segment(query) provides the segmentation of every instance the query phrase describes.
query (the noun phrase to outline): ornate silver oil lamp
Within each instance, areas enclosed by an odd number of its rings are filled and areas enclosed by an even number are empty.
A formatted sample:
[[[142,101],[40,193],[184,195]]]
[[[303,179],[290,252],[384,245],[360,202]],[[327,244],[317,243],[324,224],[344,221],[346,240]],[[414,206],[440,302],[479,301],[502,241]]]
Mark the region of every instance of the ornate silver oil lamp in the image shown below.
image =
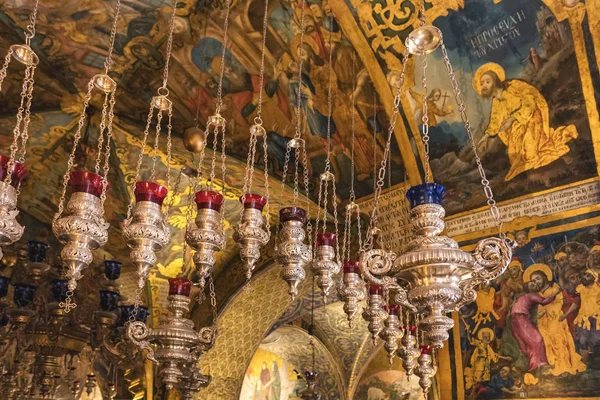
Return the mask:
[[[135,206],[132,199],[128,207],[127,217],[123,223],[123,235],[131,249],[130,259],[137,268],[138,286],[134,302],[139,305],[141,301],[141,295],[151,270],[157,262],[156,252],[160,251],[168,242],[170,237],[170,228],[167,220],[170,203],[167,203],[165,212],[163,213],[163,204],[171,184],[171,142],[173,105],[169,97],[168,82],[170,61],[172,48],[174,25],[176,16],[175,3],[173,3],[166,46],[165,62],[163,69],[162,85],[158,88],[157,93],[151,100],[143,136],[138,156],[132,188],[135,200]],[[166,147],[166,187],[157,182],[157,161],[162,128],[163,113],[167,116]],[[149,176],[147,181],[138,181],[142,173],[142,166],[146,147],[151,130],[156,131],[152,152],[152,162]],[[156,126],[151,126],[156,114]]]
[[[368,301],[362,315],[364,319],[368,322],[368,329],[372,336],[373,341],[375,342],[383,328],[383,324],[388,315],[384,308],[383,293],[384,289],[383,286],[375,284],[370,284],[368,288]]]
[[[202,287],[210,275],[216,261],[215,253],[222,249],[226,240],[223,230],[223,221],[221,211],[223,205],[224,199],[222,194],[215,191],[202,190],[195,193],[195,200],[197,207],[197,213],[195,221],[195,226],[186,231],[186,240],[190,247],[196,250],[193,260],[199,275],[200,283]]]
[[[360,269],[358,261],[345,261],[343,269],[343,280],[338,287],[338,296],[344,303],[343,309],[347,316],[350,327],[352,328],[354,324],[354,319],[359,310],[359,303],[365,299],[365,290],[364,283],[360,277],[359,272]]]
[[[72,171],[68,181],[71,188],[71,195],[63,214],[61,209],[56,215],[53,224],[53,231],[57,238],[64,246],[61,252],[61,258],[63,265],[67,268],[69,276],[69,294],[61,306],[67,313],[76,306],[72,299],[73,293],[77,285],[77,281],[82,278],[83,270],[87,268],[93,259],[92,251],[102,246],[107,242],[109,225],[104,219],[104,214],[102,197],[106,192],[107,184],[102,176],[95,173],[84,171]]]
[[[318,373],[311,371],[305,371],[305,380],[308,387],[299,394],[302,400],[321,400],[322,397],[317,388],[317,381]]]
[[[263,209],[267,203],[267,198],[257,194],[253,194],[249,193],[241,196],[240,201],[243,207],[242,216],[239,224],[236,229],[233,238],[240,246],[240,257],[244,264],[247,281],[251,279],[256,263],[260,259],[261,253],[261,249],[270,241],[270,229],[268,229],[268,224],[262,216]]]
[[[425,400],[427,400],[429,391],[432,385],[433,379],[437,371],[437,367],[433,363],[432,351],[433,351],[432,347],[428,345],[421,345],[420,348],[421,353],[417,360],[418,366],[414,368],[415,375],[419,377],[419,384],[423,390]]]
[[[240,221],[234,234],[234,239],[240,246],[240,257],[243,262],[247,280],[250,281],[257,262],[260,258],[261,248],[267,245],[270,239],[269,189],[267,133],[263,125],[262,116],[263,90],[259,90],[254,123],[250,129],[249,147],[244,181],[243,194],[240,198],[243,208]],[[264,197],[258,194],[252,193],[252,187],[258,138],[262,138],[264,178]],[[265,5],[265,17],[263,23],[260,75],[258,87],[262,88],[264,84],[265,54],[266,48],[266,39],[268,24],[268,5]],[[266,218],[262,218],[262,212],[265,207]]]
[[[17,44],[10,46],[0,72],[0,92],[11,61],[14,60],[25,66],[20,97],[20,105],[17,110],[16,117],[16,125],[13,130],[13,139],[10,148],[10,156],[0,155],[0,246],[12,245],[23,236],[24,228],[15,220],[18,214],[17,199],[21,182],[27,175],[27,170],[24,166],[28,136],[28,129],[30,121],[30,112],[33,95],[35,69],[40,60],[31,47],[31,41],[35,35],[35,30],[39,0],[35,0],[33,9],[30,15],[29,22],[25,30],[25,44]],[[3,255],[1,247],[0,248],[0,259]]]
[[[111,146],[117,83],[108,75],[113,62],[112,57],[120,11],[121,2],[117,1],[108,45],[108,53],[104,65],[104,73],[94,76],[88,83],[76,131],[73,138],[73,144],[63,179],[62,193],[59,201],[58,210],[53,219],[52,226],[54,234],[64,246],[60,256],[64,266],[68,271],[69,287],[65,301],[60,305],[67,312],[77,306],[72,299],[78,282],[83,272],[90,264],[93,258],[92,251],[102,246],[107,242],[109,225],[104,218],[104,207],[108,185],[108,175],[110,168]],[[73,170],[76,155],[82,135],[82,131],[88,116],[86,112],[91,102],[94,90],[99,90],[104,96],[98,136],[97,154],[93,171]],[[64,208],[69,185],[71,189],[70,199]]]
[[[400,307],[396,304],[390,304],[383,307],[388,314],[385,320],[383,329],[380,333],[380,337],[384,342],[384,347],[389,356],[389,361],[391,365],[398,349],[398,343],[401,339],[403,335],[399,318]]]
[[[281,268],[281,276],[288,284],[289,288],[288,292],[293,300],[298,293],[298,285],[305,279],[306,273],[304,267],[312,260],[312,253],[310,247],[303,242],[306,236],[304,229],[307,218],[305,209],[297,207],[287,207],[280,210],[280,222],[281,226],[274,256],[274,259]]]
[[[139,348],[148,350],[147,358],[158,364],[158,379],[169,389],[175,387],[183,376],[183,369],[187,367],[195,351],[202,353],[213,347],[216,332],[214,327],[206,327],[197,332],[194,328],[194,322],[183,315],[189,313],[191,282],[184,278],[170,278],[169,283],[168,308],[172,315],[162,318],[157,328],[149,328],[141,321],[131,322],[127,328],[127,335]]]
[[[312,265],[313,271],[317,278],[317,285],[321,290],[324,302],[327,302],[328,297],[330,290],[334,285],[334,276],[340,272],[340,265],[336,260],[335,245],[336,247],[336,235],[332,233],[318,233],[316,240],[316,249]]]
[[[1,246],[6,246],[14,243],[21,238],[24,232],[24,227],[19,224],[16,218],[19,212],[17,208],[17,203],[18,189],[22,181],[28,174],[28,170],[19,162],[13,160],[11,164],[11,158],[0,154],[0,259],[3,255]],[[10,174],[8,171],[9,164],[12,165]]]
[[[417,327],[413,325],[414,326],[407,326],[404,335],[401,340],[402,345],[398,351],[398,355],[402,360],[402,364],[403,368],[406,373],[408,378],[413,374],[413,370],[415,366],[415,362],[417,358],[421,352],[417,344],[417,340],[416,333]]]

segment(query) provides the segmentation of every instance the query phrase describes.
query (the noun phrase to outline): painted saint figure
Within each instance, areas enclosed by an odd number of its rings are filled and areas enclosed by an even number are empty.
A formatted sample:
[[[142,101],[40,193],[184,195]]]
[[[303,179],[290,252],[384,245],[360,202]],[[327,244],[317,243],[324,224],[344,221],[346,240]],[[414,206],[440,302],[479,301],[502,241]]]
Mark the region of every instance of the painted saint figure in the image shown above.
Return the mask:
[[[525,171],[539,168],[547,165],[566,155],[570,150],[566,143],[578,137],[577,128],[573,125],[561,126],[555,129],[549,126],[549,110],[547,102],[537,89],[528,83],[520,80],[506,80],[504,70],[500,65],[493,63],[486,63],[476,71],[473,80],[474,89],[484,98],[493,100],[489,123],[485,134],[479,143],[480,150],[485,151],[487,141],[492,137],[498,137],[507,146],[508,156],[511,166],[505,178],[507,182]]]
[[[525,282],[534,282],[540,295],[546,299],[552,297],[552,301],[542,303],[539,308],[537,324],[544,343],[548,362],[552,366],[550,373],[555,376],[566,374],[576,375],[575,374],[586,370],[586,365],[581,361],[581,357],[576,351],[574,341],[562,310],[564,299],[563,293],[558,284],[552,282],[552,272],[546,264],[533,264],[525,270],[524,278]]]
[[[449,104],[446,104],[446,100],[449,96],[447,93],[443,95],[439,88],[433,88],[425,98],[427,102],[427,108],[428,126],[437,126],[437,117],[443,117],[449,115],[454,115],[454,112]],[[409,90],[411,97],[418,103],[417,120],[420,124],[422,121],[422,116],[423,94],[410,89]],[[441,107],[437,103],[443,98]]]
[[[548,365],[548,361],[543,338],[538,329],[534,324],[531,317],[533,309],[538,305],[548,304],[552,302],[558,291],[552,295],[545,298],[536,293],[538,289],[536,282],[531,281],[526,284],[524,288],[526,290],[523,294],[516,298],[511,308],[511,325],[512,333],[518,343],[520,350],[527,358],[529,362],[529,372],[533,371],[545,365]]]
[[[496,363],[501,359],[510,360],[510,357],[502,356],[495,352],[491,345],[492,342],[495,336],[493,330],[489,328],[483,328],[478,332],[477,339],[473,340],[471,344],[475,346],[473,353],[470,360],[470,366],[465,369],[466,387],[467,389],[480,382],[484,382],[489,381],[491,376],[490,372],[492,363]]]

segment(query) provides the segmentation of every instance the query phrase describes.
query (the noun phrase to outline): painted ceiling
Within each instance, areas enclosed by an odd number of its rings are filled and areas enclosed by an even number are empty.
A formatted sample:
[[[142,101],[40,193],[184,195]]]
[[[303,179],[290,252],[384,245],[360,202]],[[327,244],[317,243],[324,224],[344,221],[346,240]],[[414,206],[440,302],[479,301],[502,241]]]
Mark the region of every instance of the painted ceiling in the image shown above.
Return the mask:
[[[336,175],[338,202],[349,200],[352,137],[355,133],[356,195],[366,203],[373,191],[374,168],[381,159],[393,104],[392,86],[398,82],[405,37],[419,24],[417,0],[307,0],[303,11],[299,0],[270,0],[268,5],[264,89],[259,86],[264,1],[232,0],[226,55],[221,61],[225,0],[184,0],[176,2],[176,25],[169,88],[174,105],[174,174],[185,167],[171,220],[175,232],[156,269],[154,286],[163,286],[167,277],[177,275],[183,266],[181,231],[188,184],[194,170],[194,160],[179,140],[187,127],[203,124],[214,111],[218,69],[225,63],[223,116],[228,120],[227,144],[226,209],[229,235],[237,220],[250,126],[255,116],[258,93],[263,92],[263,121],[268,133],[269,171],[276,198],[272,212],[292,200],[289,186],[278,193],[286,146],[294,132],[295,72],[300,54],[304,57],[306,94],[311,103],[304,106],[303,136],[307,142],[312,198],[317,199],[317,179],[325,164],[328,98],[328,55],[332,53],[332,168]],[[476,146],[497,201],[511,203],[597,179],[600,140],[598,50],[600,43],[600,7],[594,1],[558,0],[426,0],[427,18],[441,29],[473,129]],[[30,228],[24,238],[51,239],[49,224],[57,208],[61,180],[81,106],[82,92],[91,77],[102,70],[116,0],[42,0],[33,47],[41,59],[36,78],[27,162],[32,174],[23,188],[20,207]],[[112,74],[118,84],[115,125],[115,144],[111,158],[111,186],[107,212],[111,225],[110,242],[96,256],[126,259],[128,251],[119,234],[150,99],[160,87],[171,4],[168,0],[122,0]],[[426,101],[432,113],[430,120],[431,165],[434,179],[448,187],[445,205],[449,216],[459,218],[486,205],[474,152],[464,131],[442,54],[438,51],[428,58],[428,93],[422,91],[423,65],[411,59],[408,64],[400,115],[393,134],[390,185],[422,182],[423,152],[419,122],[421,104]],[[345,382],[357,384],[356,366],[365,362],[350,357],[364,336],[347,338],[338,302],[316,314],[322,341],[346,349],[335,355]],[[508,89],[511,84],[534,99],[530,116],[518,121],[506,118],[510,110],[496,108],[482,90],[480,76],[491,69]],[[21,43],[33,1],[5,0],[0,5],[0,55],[13,43]],[[215,269],[220,308],[226,308],[244,280],[231,238]],[[2,89],[0,108],[0,147],[8,150],[20,88],[20,71],[11,69]],[[546,223],[584,213],[561,214],[575,203],[550,210],[532,210],[536,218],[524,222],[518,210],[506,217],[516,226]],[[98,111],[87,127],[81,154],[94,155],[99,122]],[[475,238],[492,233],[492,228],[476,220],[475,227],[458,231],[461,243],[470,246]],[[280,318],[279,325],[306,314],[306,297]],[[523,134],[525,126],[533,126],[536,134],[511,142],[505,133]],[[298,52],[300,27],[305,26],[304,51]],[[265,269],[270,265],[270,247],[260,262]],[[166,156],[161,151],[159,168],[164,177]],[[81,156],[76,163],[84,168],[87,159]],[[153,301],[160,299],[153,285]],[[91,102],[98,109],[98,98]]]

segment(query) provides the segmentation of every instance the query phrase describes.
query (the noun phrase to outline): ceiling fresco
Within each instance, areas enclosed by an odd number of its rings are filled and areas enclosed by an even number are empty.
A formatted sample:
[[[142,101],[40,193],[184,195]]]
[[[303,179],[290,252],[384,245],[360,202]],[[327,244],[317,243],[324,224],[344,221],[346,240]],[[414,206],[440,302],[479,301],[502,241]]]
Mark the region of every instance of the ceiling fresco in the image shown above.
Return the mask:
[[[306,333],[290,324],[306,325],[310,313],[309,276],[303,284],[299,299],[291,305],[272,259],[272,246],[267,246],[257,268],[253,292],[240,290],[245,282],[235,244],[231,241],[232,226],[238,221],[250,125],[256,115],[258,94],[262,92],[264,125],[268,132],[268,154],[273,198],[272,217],[281,205],[291,203],[291,188],[279,189],[286,147],[295,131],[294,110],[298,90],[305,94],[301,101],[303,136],[307,142],[312,199],[317,199],[317,179],[326,162],[328,59],[332,54],[332,167],[337,179],[338,203],[349,200],[352,137],[355,132],[356,197],[369,202],[373,192],[374,169],[382,157],[394,98],[392,88],[398,82],[405,37],[418,23],[415,0],[307,0],[303,10],[301,0],[269,0],[264,87],[259,86],[264,1],[258,0],[232,0],[226,54],[221,58],[226,0],[177,0],[174,46],[168,86],[174,105],[173,176],[183,170],[170,219],[173,235],[149,281],[148,297],[157,318],[163,309],[166,279],[181,272],[191,276],[192,265],[184,265],[182,228],[190,181],[195,175],[195,160],[180,140],[186,128],[198,124],[202,129],[207,118],[214,113],[218,71],[225,65],[223,116],[228,120],[226,194],[227,250],[219,253],[215,270],[221,337],[201,362],[215,378],[201,398],[232,400],[238,393],[253,354],[261,346],[275,355],[291,351],[294,366],[304,365]],[[504,213],[508,232],[560,236],[564,229],[557,221],[568,220],[573,231],[599,222],[600,98],[600,3],[596,0],[434,0],[425,2],[428,19],[442,31],[487,178]],[[32,173],[23,187],[19,206],[28,229],[24,239],[52,239],[49,224],[57,208],[63,174],[81,107],[82,93],[89,79],[102,70],[116,0],[41,0],[37,33],[32,45],[42,60],[37,70],[27,164]],[[122,0],[112,74],[118,85],[107,216],[111,224],[109,243],[96,254],[97,258],[128,258],[121,230],[149,103],[161,82],[171,4],[169,0]],[[485,207],[486,200],[469,137],[465,132],[440,50],[428,56],[428,93],[422,93],[422,64],[409,60],[401,101],[402,109],[393,135],[390,186],[420,183],[424,174],[420,110],[424,101],[430,109],[431,166],[435,180],[448,188],[445,205],[451,223]],[[361,321],[358,328],[348,329],[340,302],[325,305],[317,296],[316,333],[332,366],[326,392],[349,397],[371,384],[392,386],[397,376],[385,377],[371,358],[373,347]],[[32,1],[6,0],[0,3],[0,55],[13,43],[21,42]],[[0,109],[0,147],[8,150],[20,88],[20,71],[11,69],[3,87]],[[83,168],[95,154],[99,122],[97,111],[86,126],[76,163]],[[491,231],[482,215],[451,235],[467,248]],[[468,368],[469,360],[460,350],[472,351],[473,344],[465,343],[457,324],[450,353]],[[546,398],[562,388],[544,383],[531,392]],[[209,320],[211,313],[205,304],[194,309],[195,322]],[[464,395],[465,376],[454,370],[457,392]],[[132,271],[126,270],[122,280],[125,294],[133,286]],[[159,153],[159,168],[163,176],[167,169],[165,153]],[[302,85],[295,79],[300,58],[304,66]],[[508,99],[492,99],[489,94],[502,88]],[[268,334],[278,334],[278,340],[260,344]],[[263,187],[262,173],[257,173],[255,187]],[[303,46],[298,42],[302,25],[306,31]],[[400,190],[390,190],[390,205]],[[528,250],[522,256],[542,259]],[[394,220],[392,213],[381,220]],[[99,110],[98,98],[91,102]]]

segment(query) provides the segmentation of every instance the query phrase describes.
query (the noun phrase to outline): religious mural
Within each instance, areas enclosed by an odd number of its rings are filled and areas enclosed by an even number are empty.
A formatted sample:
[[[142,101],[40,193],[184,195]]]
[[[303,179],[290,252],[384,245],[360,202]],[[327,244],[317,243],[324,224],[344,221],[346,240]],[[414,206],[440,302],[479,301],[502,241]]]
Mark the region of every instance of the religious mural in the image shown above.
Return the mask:
[[[524,397],[542,398],[565,397],[592,397],[597,395],[597,386],[600,381],[600,334],[596,321],[600,313],[600,232],[596,226],[534,237],[520,243],[509,266],[508,273],[499,278],[490,288],[479,290],[477,301],[460,312],[460,323],[462,358],[466,393],[473,399]]]
[[[362,372],[362,375],[353,396],[353,400],[417,400],[422,398],[422,391],[418,383],[418,379],[407,379],[407,376],[402,367],[400,358],[395,358],[394,363],[390,366],[387,352],[383,348],[379,348],[369,361]],[[432,390],[431,400],[438,398],[435,390]]]

